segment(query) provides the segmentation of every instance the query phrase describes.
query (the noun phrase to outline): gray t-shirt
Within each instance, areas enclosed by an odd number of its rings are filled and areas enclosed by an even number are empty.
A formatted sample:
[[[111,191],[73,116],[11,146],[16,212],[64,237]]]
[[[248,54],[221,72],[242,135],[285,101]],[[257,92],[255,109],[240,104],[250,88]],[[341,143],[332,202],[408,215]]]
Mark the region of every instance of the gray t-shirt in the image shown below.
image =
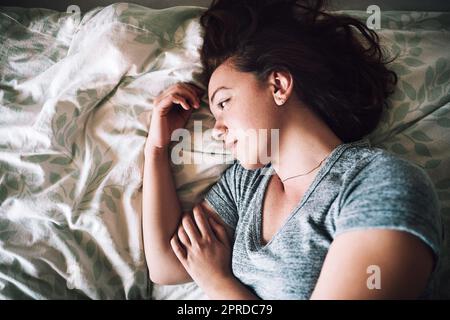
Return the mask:
[[[442,228],[438,199],[432,183],[428,176],[420,167],[379,148],[371,147],[367,138],[354,142],[341,144],[335,148],[325,161],[301,201],[290,214],[281,227],[266,245],[261,245],[261,217],[263,196],[273,169],[270,163],[262,168],[254,170],[246,170],[237,161],[227,169],[218,181],[206,194],[205,199],[234,231],[234,241],[232,257],[232,269],[235,276],[262,299],[309,299],[314,289],[331,243],[337,235],[350,230],[374,228],[396,229],[408,232],[418,237],[430,246],[435,255],[436,266],[426,289],[420,298],[432,298],[440,262],[440,254],[442,242]]]

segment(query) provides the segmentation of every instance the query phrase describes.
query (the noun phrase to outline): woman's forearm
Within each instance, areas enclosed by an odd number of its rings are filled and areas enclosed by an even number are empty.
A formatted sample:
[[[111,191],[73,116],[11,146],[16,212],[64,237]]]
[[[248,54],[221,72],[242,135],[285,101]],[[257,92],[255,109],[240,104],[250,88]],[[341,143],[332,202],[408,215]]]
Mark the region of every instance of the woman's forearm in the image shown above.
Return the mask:
[[[181,207],[176,192],[175,184],[169,161],[169,153],[167,148],[146,148],[145,153],[142,202],[144,251],[151,276],[157,277],[161,270],[165,270],[169,274],[180,274],[181,265],[170,247],[170,239],[176,230],[179,224],[181,215]]]
[[[222,280],[208,288],[203,288],[206,294],[210,299],[215,300],[260,300],[260,298],[253,293],[243,284],[234,276],[229,278]]]

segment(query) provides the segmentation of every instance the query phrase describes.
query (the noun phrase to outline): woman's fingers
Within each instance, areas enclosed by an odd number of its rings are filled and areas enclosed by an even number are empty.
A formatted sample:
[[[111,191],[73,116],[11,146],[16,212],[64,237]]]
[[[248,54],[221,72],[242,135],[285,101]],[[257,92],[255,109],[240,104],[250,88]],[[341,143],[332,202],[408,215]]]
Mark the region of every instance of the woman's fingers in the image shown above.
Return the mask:
[[[155,99],[156,103],[163,100],[164,99],[169,96],[177,95],[182,97],[186,100],[184,101],[189,101],[189,103],[192,107],[196,109],[199,107],[200,101],[199,97],[198,96],[194,90],[187,85],[182,83],[180,83],[171,87],[165,91],[159,96]]]
[[[174,94],[166,97],[158,103],[156,111],[161,115],[167,115],[171,110],[173,106],[173,104],[177,104],[182,105],[180,106],[188,112],[191,108],[184,98],[178,95]]]
[[[177,234],[175,234],[171,239],[170,243],[173,251],[178,259],[184,264],[184,261],[187,257],[187,253],[185,248],[183,248],[177,236]]]
[[[173,94],[173,99],[172,101],[177,104],[179,104],[186,110],[190,110],[191,108],[191,106],[184,97],[178,94]]]
[[[190,246],[191,244],[190,240],[184,229],[182,224],[180,224],[178,228],[177,234],[179,239],[180,239],[181,243],[186,247]]]
[[[196,205],[193,209],[193,213],[195,221],[202,236],[204,238],[211,236],[213,237],[214,235],[209,224],[205,215],[200,205]]]
[[[211,217],[210,216],[208,220],[217,237],[223,244],[228,245],[230,244],[230,240],[226,231],[224,227],[215,220],[215,219]]]
[[[181,87],[186,89],[191,93],[193,100],[192,102],[195,102],[194,105],[198,105],[199,106],[201,101],[200,100],[201,95],[200,90],[202,90],[198,88],[191,84],[184,83],[180,83]]]
[[[185,214],[182,219],[182,225],[186,233],[189,238],[191,244],[197,243],[201,236],[190,215],[189,214]]]

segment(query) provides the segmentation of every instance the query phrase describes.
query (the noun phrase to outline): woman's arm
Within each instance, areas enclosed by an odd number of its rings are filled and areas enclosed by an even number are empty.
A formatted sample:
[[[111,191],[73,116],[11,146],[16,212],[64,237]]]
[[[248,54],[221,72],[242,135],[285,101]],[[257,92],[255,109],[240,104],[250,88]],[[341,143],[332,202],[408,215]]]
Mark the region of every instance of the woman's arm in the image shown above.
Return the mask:
[[[199,96],[200,90],[193,85],[179,83],[170,87],[155,98],[148,138],[145,145],[144,158],[145,156],[144,166],[142,212],[144,250],[150,277],[153,282],[163,284],[174,284],[192,281],[170,248],[170,240],[180,221],[181,211],[171,170],[168,147],[171,141],[171,136],[174,131],[185,126],[194,108],[199,108],[200,102]]]
[[[169,161],[169,153],[167,148],[146,148],[145,155],[144,173],[143,182],[143,235],[145,256],[151,280],[156,283],[163,284],[175,284],[192,281],[192,280],[173,252],[170,246],[170,239],[177,229],[181,218],[181,210],[177,195]]]
[[[418,238],[407,232],[384,229],[369,229],[367,230],[349,231],[338,236],[331,245],[321,271],[320,276],[313,293],[310,299],[417,299],[425,288],[433,267],[433,256],[431,248]]]
[[[181,207],[177,195],[173,176],[171,171],[168,146],[170,142],[170,137],[174,130],[184,127],[193,109],[199,107],[200,102],[198,95],[202,92],[196,87],[182,82],[172,86],[155,98],[149,134],[145,147],[144,156],[143,198],[142,202],[144,250],[151,281],[160,284],[178,284],[192,281],[192,279],[175,255],[170,244],[170,240],[177,231],[182,219]],[[231,238],[233,231],[221,219],[218,214],[203,201],[200,205],[205,213],[223,227]],[[193,212],[187,212],[182,217],[193,216]],[[182,108],[177,108],[177,104]]]
[[[210,299],[215,300],[260,300],[260,298],[252,293],[246,286],[241,283],[238,279],[233,276],[229,279],[220,282],[216,287],[209,290],[205,292]]]

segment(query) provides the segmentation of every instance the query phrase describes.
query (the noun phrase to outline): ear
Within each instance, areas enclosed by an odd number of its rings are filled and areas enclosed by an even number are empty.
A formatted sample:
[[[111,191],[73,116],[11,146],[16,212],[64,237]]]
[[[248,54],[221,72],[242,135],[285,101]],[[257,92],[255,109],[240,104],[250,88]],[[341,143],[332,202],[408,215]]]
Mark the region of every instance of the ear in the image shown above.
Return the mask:
[[[294,84],[292,75],[287,71],[273,71],[269,77],[270,85],[275,103],[279,106],[283,106],[292,94]]]

